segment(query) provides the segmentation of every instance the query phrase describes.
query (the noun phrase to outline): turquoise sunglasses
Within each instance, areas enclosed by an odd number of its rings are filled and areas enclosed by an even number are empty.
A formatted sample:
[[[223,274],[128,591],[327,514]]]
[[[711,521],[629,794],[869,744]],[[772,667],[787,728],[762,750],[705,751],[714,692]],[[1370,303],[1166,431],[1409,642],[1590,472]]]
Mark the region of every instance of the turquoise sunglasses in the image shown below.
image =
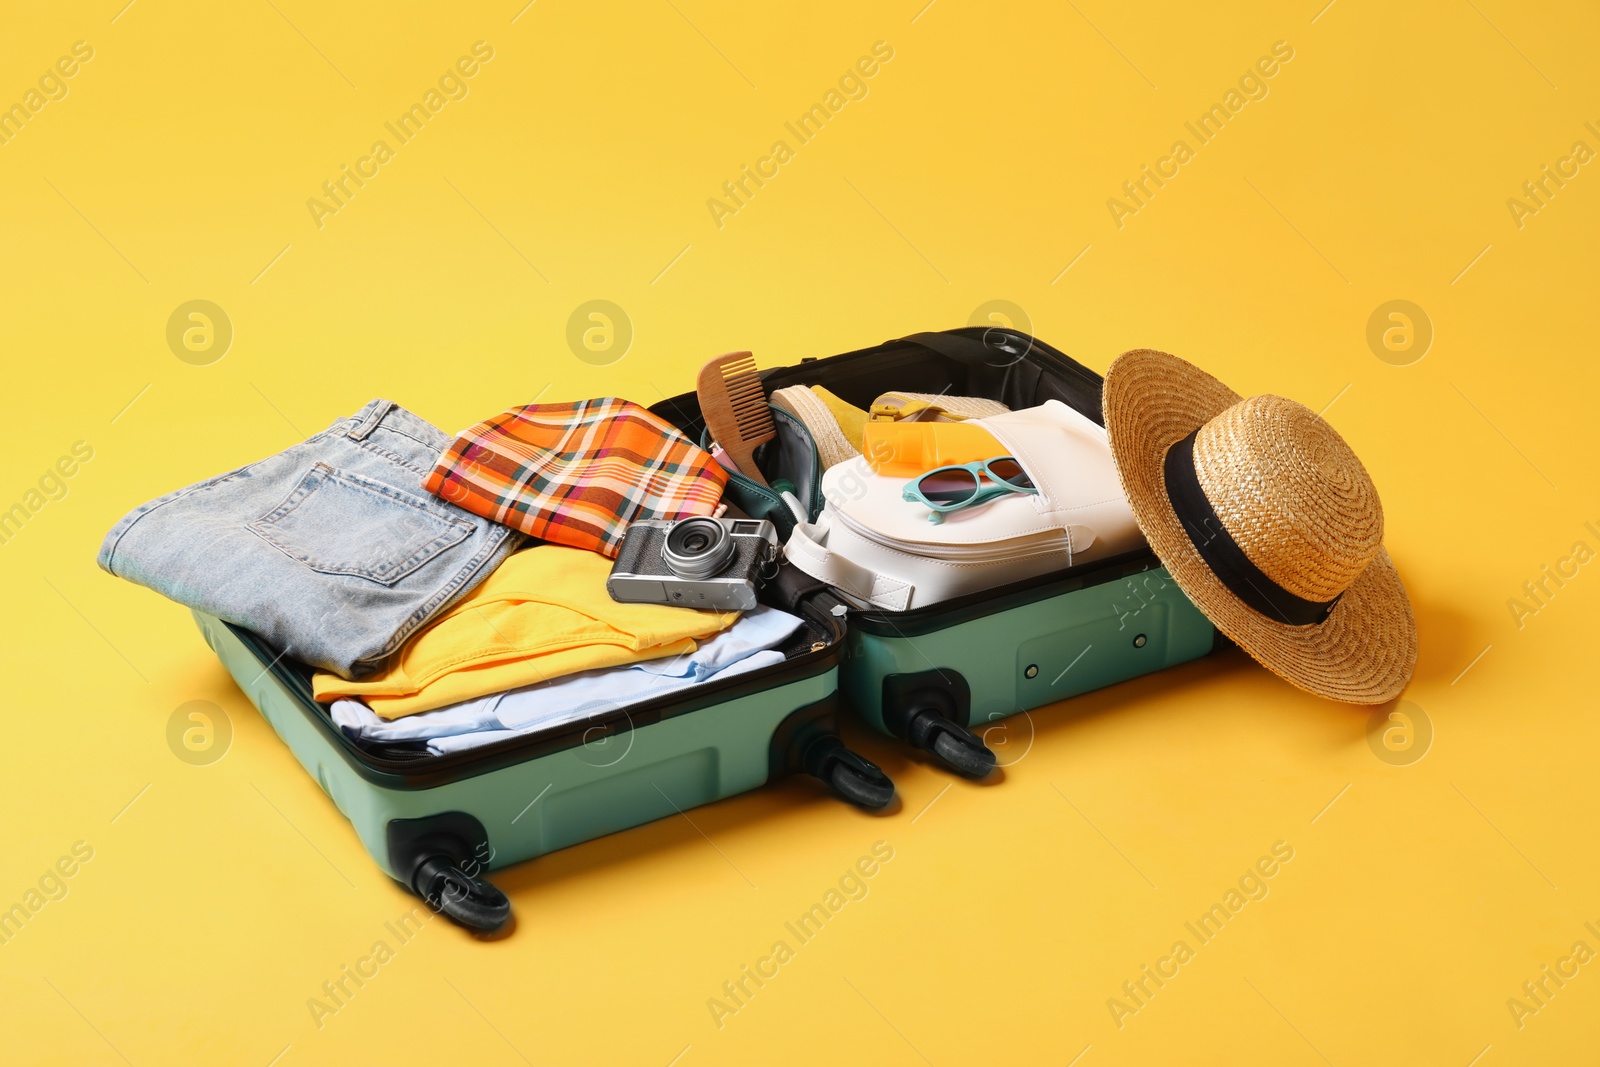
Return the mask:
[[[944,466],[929,471],[903,486],[902,496],[907,502],[920,503],[930,509],[929,522],[942,523],[945,514],[984,504],[1008,493],[1036,494],[1038,490],[1015,457],[1004,456],[967,464]],[[985,476],[990,484],[983,484]]]

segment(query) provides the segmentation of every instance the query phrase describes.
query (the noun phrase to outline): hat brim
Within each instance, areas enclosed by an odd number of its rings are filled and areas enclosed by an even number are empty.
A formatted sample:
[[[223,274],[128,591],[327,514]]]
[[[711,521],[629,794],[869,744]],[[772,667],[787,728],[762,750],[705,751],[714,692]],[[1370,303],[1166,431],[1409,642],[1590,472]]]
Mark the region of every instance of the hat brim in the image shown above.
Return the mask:
[[[1135,350],[1120,356],[1106,373],[1103,404],[1108,437],[1122,485],[1138,523],[1156,555],[1189,598],[1219,629],[1265,666],[1302,689],[1326,698],[1360,704],[1381,704],[1401,694],[1417,663],[1417,625],[1406,591],[1386,550],[1380,550],[1346,591],[1326,620],[1317,625],[1293,626],[1268,618],[1243,603],[1218,579],[1198,553],[1169,502],[1164,478],[1164,456],[1172,445],[1243,398],[1216,379],[1179,358],[1153,350]]]

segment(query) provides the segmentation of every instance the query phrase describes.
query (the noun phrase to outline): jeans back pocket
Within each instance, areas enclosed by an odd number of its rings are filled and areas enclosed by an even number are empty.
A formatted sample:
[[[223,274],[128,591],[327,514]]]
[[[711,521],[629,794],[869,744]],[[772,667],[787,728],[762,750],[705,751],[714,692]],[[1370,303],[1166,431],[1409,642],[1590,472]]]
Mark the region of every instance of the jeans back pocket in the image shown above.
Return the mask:
[[[247,526],[251,531],[293,559],[322,574],[352,576],[392,586],[442,552],[472,536],[476,526],[445,511],[446,506],[406,494],[386,484],[319,463],[310,469],[294,492],[274,510]]]

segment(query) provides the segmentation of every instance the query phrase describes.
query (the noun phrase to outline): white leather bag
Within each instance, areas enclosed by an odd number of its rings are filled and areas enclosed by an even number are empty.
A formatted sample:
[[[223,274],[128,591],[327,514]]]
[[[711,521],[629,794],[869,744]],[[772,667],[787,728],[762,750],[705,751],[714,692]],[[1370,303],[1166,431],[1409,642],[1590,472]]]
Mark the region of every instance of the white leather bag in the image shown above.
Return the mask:
[[[1104,429],[1063,402],[1051,400],[1040,406],[977,419],[1021,464],[1040,492],[1033,494],[1009,493],[983,505],[948,513],[941,523],[929,522],[927,507],[901,498],[908,477],[875,475],[861,456],[829,468],[821,481],[826,507],[815,524],[799,524],[785,546],[787,558],[804,572],[834,587],[860,606],[900,612],[1061,570],[1140,547],[1145,543],[1120,487]]]

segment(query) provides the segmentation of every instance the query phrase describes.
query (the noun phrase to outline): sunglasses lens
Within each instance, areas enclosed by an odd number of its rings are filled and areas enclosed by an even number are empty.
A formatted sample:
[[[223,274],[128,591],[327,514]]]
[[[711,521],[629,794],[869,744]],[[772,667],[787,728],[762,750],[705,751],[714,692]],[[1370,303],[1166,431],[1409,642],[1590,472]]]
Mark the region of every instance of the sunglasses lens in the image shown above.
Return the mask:
[[[929,502],[938,505],[952,505],[962,503],[976,494],[978,487],[977,477],[973,472],[965,470],[949,470],[934,472],[924,476],[917,485]]]
[[[995,477],[1017,488],[1028,489],[1034,488],[1034,484],[1022,467],[1014,458],[1006,457],[991,461],[988,465],[989,472]]]

